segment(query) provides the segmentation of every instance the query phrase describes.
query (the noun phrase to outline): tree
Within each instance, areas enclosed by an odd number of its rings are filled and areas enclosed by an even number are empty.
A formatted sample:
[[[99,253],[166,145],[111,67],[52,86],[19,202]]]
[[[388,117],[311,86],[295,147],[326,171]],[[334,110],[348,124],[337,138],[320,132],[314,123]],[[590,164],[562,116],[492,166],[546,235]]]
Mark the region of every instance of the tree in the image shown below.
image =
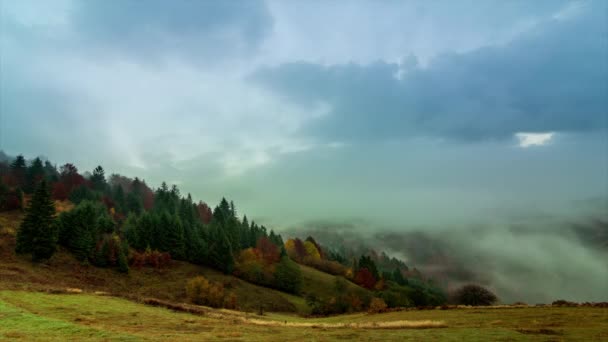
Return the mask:
[[[497,301],[497,298],[495,294],[483,287],[478,285],[473,284],[469,284],[464,286],[457,290],[454,294],[454,301],[458,304],[476,306],[486,306],[491,305]]]
[[[57,231],[55,223],[55,208],[46,181],[42,180],[37,188],[26,210],[26,215],[19,229],[17,236],[16,253],[31,253],[34,261],[44,260],[50,258],[54,253],[56,249],[57,237]]]
[[[395,268],[395,269],[391,275],[392,280],[399,284],[400,285],[405,285],[407,284],[407,280],[403,277],[402,273],[399,268]]]
[[[83,201],[76,207],[70,211],[61,213],[59,217],[59,243],[64,246],[74,254],[78,260],[85,261],[92,257],[99,236],[104,232],[104,228],[99,225],[104,221],[99,218],[107,215],[105,207],[99,203],[88,201]]]
[[[358,264],[358,268],[360,269],[365,268],[369,271],[370,271],[375,280],[379,279],[379,274],[376,265],[370,256],[368,256],[362,255],[359,260]]]
[[[258,241],[256,245],[256,249],[258,250],[266,264],[272,264],[278,262],[280,258],[280,251],[277,246],[270,241],[268,237],[261,237]]]
[[[24,159],[23,155],[18,155],[15,159],[10,165],[10,173],[12,180],[14,184],[11,184],[20,188],[24,188],[26,184],[26,170],[27,172],[25,157]]]
[[[107,184],[105,176],[105,172],[102,166],[97,166],[93,171],[92,175],[90,179],[93,189],[97,191],[103,192],[106,190]]]
[[[359,285],[368,289],[373,289],[376,283],[376,279],[370,271],[366,268],[360,268],[355,276],[355,282]]]
[[[234,259],[231,245],[226,233],[218,223],[212,222],[209,232],[209,251],[208,260],[211,266],[224,272],[225,273],[231,273],[234,268]]]
[[[61,182],[65,185],[66,191],[68,195],[77,187],[85,183],[85,179],[78,172],[78,170],[73,164],[67,163],[60,168],[60,175],[59,177]]]
[[[304,247],[306,251],[307,256],[313,260],[320,260],[321,256],[319,251],[314,243],[308,240],[304,242]]]
[[[26,183],[24,189],[26,193],[32,193],[36,188],[38,184],[41,180],[45,178],[44,166],[42,160],[38,157],[32,161],[31,165],[27,168],[26,177]]]

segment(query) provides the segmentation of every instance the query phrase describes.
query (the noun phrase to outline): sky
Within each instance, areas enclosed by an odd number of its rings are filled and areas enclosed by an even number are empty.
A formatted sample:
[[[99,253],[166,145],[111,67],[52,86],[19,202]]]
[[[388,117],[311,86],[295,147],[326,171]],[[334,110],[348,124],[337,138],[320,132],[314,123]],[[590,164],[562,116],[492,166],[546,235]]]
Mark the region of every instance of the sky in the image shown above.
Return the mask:
[[[562,281],[596,273],[588,282],[592,299],[600,297],[602,285],[608,281],[608,266],[570,235],[555,234],[555,227],[594,218],[606,219],[608,203],[608,3],[604,1],[446,1],[204,1],[0,0],[0,149],[11,155],[44,156],[57,163],[74,162],[83,172],[101,164],[107,172],[141,177],[154,187],[164,180],[215,206],[223,196],[235,201],[238,211],[281,232],[300,227],[330,230],[337,225],[357,226],[360,232],[424,233],[459,237],[459,250],[470,250],[463,260],[470,263],[479,253],[505,262],[493,271],[496,288],[512,287],[505,277],[511,269],[524,276],[521,266],[533,259],[534,271],[560,269],[565,263],[562,251],[567,247],[578,256],[563,272]],[[390,252],[412,259],[394,243],[387,243]],[[552,280],[555,296],[570,290],[573,283],[562,288]],[[526,236],[514,233],[513,227],[530,227]],[[553,232],[553,243],[545,241],[543,228]],[[479,240],[474,249],[464,236]],[[548,274],[538,271],[538,283]]]

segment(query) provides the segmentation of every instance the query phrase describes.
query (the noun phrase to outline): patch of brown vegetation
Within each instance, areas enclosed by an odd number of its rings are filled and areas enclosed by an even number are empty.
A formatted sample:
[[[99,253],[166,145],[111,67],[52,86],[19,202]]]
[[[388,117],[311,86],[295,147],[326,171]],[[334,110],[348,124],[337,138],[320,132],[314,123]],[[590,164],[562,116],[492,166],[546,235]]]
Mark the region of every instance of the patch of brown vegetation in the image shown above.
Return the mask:
[[[563,332],[545,328],[542,328],[538,329],[517,329],[516,331],[523,334],[544,335],[563,335]]]

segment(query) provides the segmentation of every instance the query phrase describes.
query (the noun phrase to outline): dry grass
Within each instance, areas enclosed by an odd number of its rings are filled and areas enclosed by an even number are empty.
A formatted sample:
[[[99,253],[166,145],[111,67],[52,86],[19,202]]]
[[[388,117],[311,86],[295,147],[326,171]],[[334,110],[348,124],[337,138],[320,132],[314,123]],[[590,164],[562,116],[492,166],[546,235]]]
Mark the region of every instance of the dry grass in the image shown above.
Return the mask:
[[[446,328],[447,324],[442,321],[435,321],[427,320],[413,321],[405,320],[391,321],[369,322],[347,323],[333,323],[311,322],[283,322],[272,320],[254,319],[244,319],[242,323],[269,326],[277,326],[303,328],[345,329],[421,329],[442,328]]]

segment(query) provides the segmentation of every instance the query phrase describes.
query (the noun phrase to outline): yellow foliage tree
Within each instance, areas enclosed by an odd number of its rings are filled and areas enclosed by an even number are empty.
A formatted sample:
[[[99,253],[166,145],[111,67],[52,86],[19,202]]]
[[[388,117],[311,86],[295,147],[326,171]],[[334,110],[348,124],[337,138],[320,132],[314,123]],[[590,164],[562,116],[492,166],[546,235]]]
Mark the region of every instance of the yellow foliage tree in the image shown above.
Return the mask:
[[[285,249],[289,257],[295,260],[296,259],[296,255],[295,240],[293,239],[288,239],[285,243]]]
[[[305,241],[304,244],[307,254],[307,256],[313,259],[314,260],[318,260],[321,258],[320,253],[317,248],[313,243],[309,241]]]

